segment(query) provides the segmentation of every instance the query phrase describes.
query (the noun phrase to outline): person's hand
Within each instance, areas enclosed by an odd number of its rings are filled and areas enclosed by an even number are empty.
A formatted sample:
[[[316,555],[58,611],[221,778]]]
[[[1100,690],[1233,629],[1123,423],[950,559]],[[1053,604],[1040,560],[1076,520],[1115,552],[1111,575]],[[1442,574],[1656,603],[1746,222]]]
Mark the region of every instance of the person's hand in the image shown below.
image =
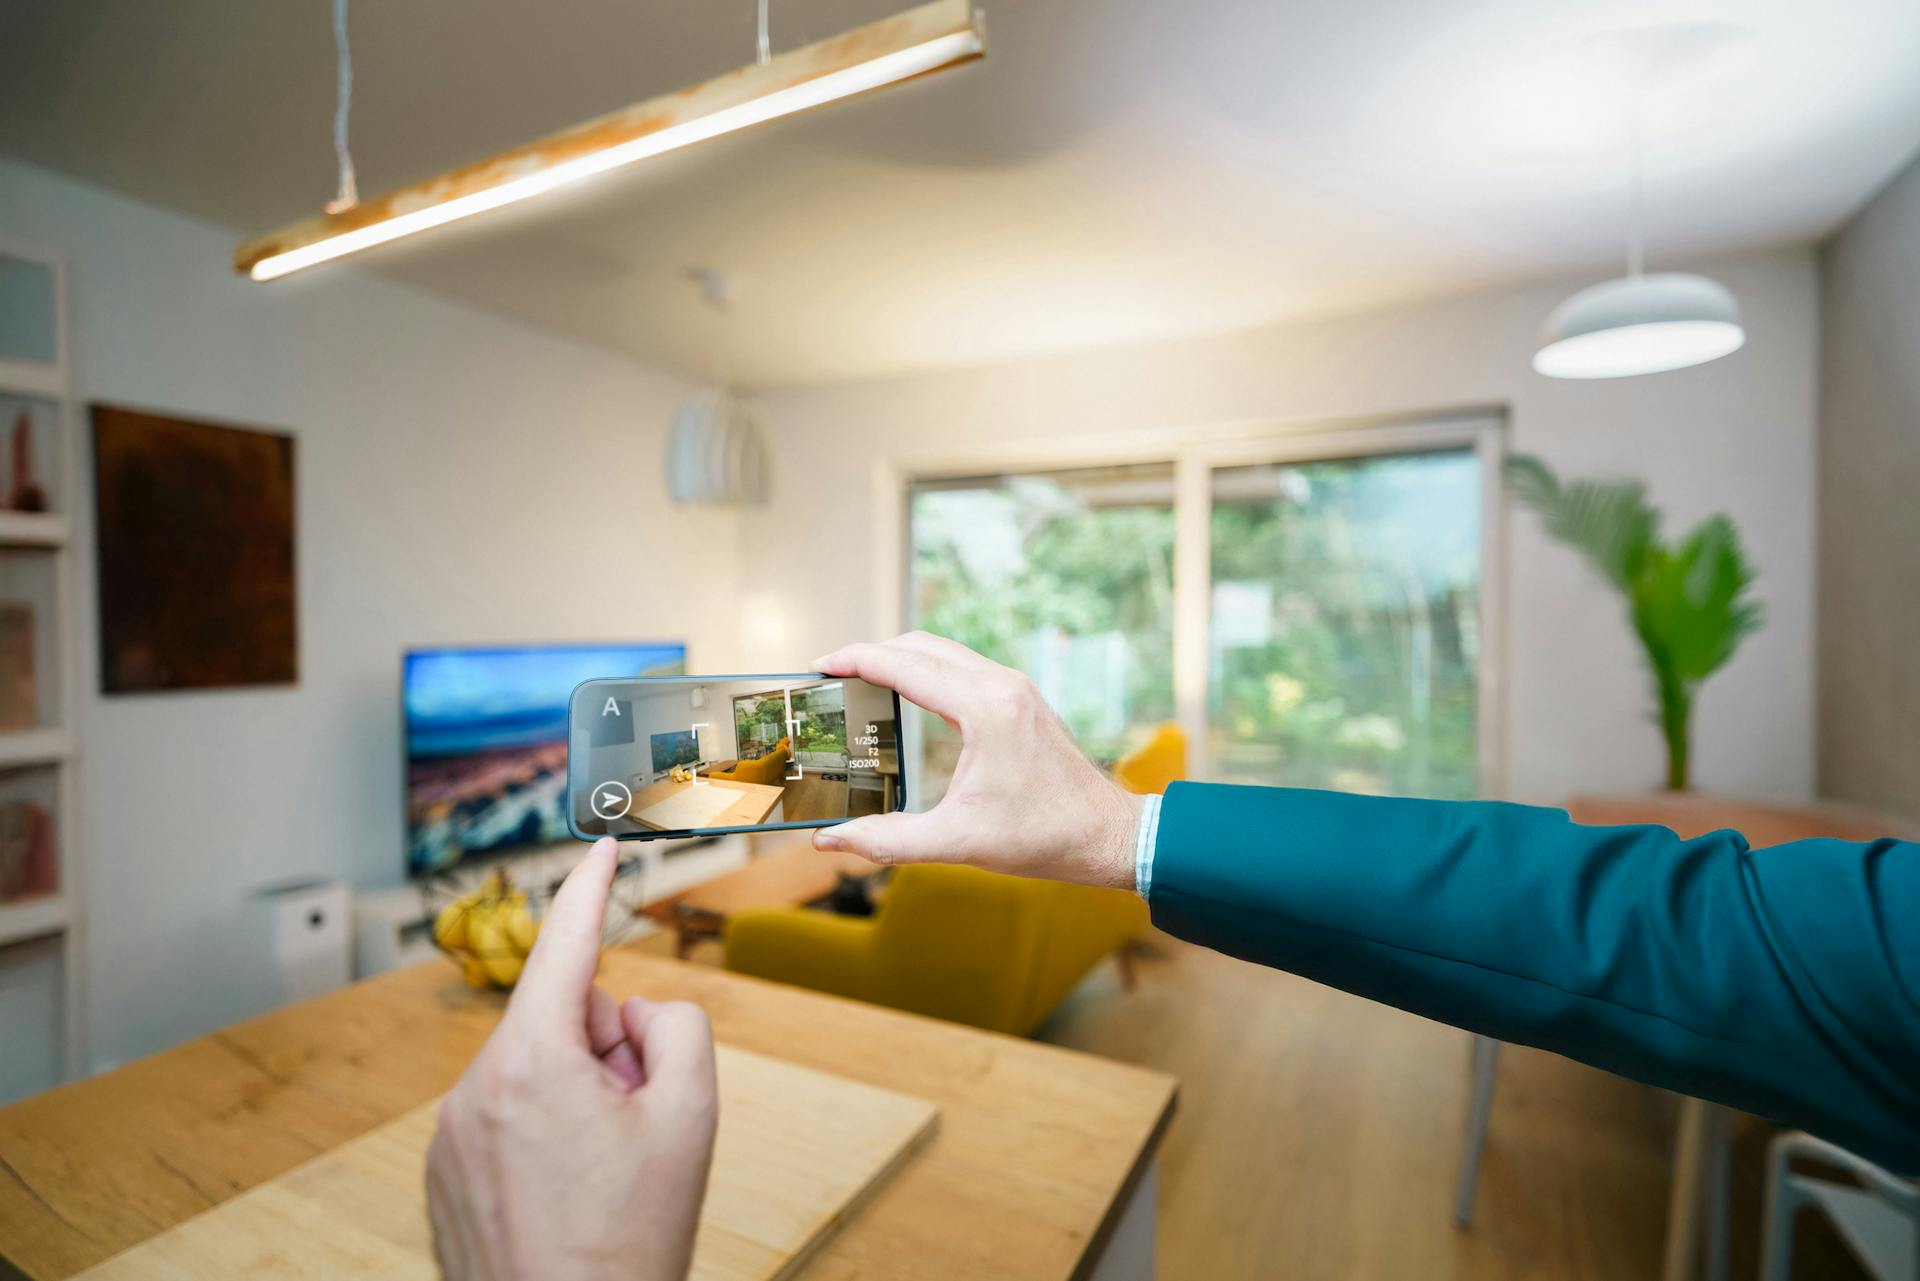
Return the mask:
[[[615,840],[603,837],[559,889],[499,1027],[443,1102],[427,1162],[427,1196],[436,1253],[443,1275],[465,1281],[599,1281],[604,1278],[682,1281],[688,1268],[712,1150],[718,1108],[711,1031],[705,1013],[693,1004],[616,1001],[594,985],[605,908],[617,858]]]
[[[958,731],[964,744],[948,789],[939,804],[924,814],[896,813],[863,817],[815,831],[815,848],[852,851],[878,863],[959,862],[1002,872],[1101,886],[1133,888],[1135,841],[1142,799],[1123,790],[1087,759],[1029,678],[944,638],[916,631],[889,642],[853,644],[815,661],[824,674],[859,678],[895,690],[905,699],[938,715]]]

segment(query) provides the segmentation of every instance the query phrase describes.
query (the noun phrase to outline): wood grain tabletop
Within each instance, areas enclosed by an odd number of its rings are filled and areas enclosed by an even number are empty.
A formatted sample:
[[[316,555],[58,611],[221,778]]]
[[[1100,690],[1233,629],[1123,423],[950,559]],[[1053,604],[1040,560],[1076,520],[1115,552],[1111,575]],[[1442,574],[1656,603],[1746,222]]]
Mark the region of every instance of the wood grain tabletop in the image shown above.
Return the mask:
[[[437,959],[271,1012],[103,1074],[0,1108],[0,1269],[43,1281],[65,1278],[418,1106],[448,1089],[498,1019],[504,998],[464,987],[451,965]],[[603,956],[599,982],[613,994],[694,1000],[708,1009],[718,1040],[930,1100],[942,1108],[939,1133],[808,1265],[808,1278],[1067,1278],[1083,1274],[1157,1145],[1174,1108],[1174,1079],[1114,1061],[621,949]]]

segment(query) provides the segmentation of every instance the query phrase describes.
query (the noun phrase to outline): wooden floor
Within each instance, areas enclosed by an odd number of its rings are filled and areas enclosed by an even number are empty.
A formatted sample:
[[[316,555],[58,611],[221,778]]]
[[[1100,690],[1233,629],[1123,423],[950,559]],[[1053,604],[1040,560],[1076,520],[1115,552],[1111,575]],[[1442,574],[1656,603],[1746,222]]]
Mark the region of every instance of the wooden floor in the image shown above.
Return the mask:
[[[1474,1223],[1466,1232],[1452,1226],[1451,1209],[1468,1080],[1469,1037],[1463,1032],[1156,934],[1137,959],[1138,986],[1128,993],[1110,963],[1092,972],[1038,1033],[1044,1040],[1173,1073],[1182,1081],[1178,1108],[1160,1155],[1159,1275],[1169,1281],[1285,1278],[1289,1281],[1647,1281],[1660,1273],[1674,1105],[1664,1093],[1539,1051],[1509,1046],[1503,1051]],[[1736,1132],[1730,1277],[1756,1276],[1765,1128],[1752,1122]],[[1809,1220],[1800,1231],[1794,1277],[1846,1281],[1864,1277],[1832,1233]],[[720,946],[703,943],[692,959],[719,964]]]
[[[1673,1104],[1663,1093],[1538,1051],[1509,1046],[1503,1053],[1474,1225],[1458,1232],[1450,1217],[1466,1094],[1470,1037],[1462,1032],[1156,934],[1140,963],[1137,990],[1124,992],[1112,966],[1097,969],[1041,1031],[1041,1039],[1172,1072],[1182,1081],[1179,1107],[1160,1157],[1159,1273],[1166,1279],[1288,1278],[1292,1281],[1549,1278],[1642,1281],[1660,1274]],[[1731,1277],[1756,1275],[1764,1126],[1744,1125],[1736,1145]],[[1860,1277],[1830,1234],[1803,1230],[1795,1277]]]

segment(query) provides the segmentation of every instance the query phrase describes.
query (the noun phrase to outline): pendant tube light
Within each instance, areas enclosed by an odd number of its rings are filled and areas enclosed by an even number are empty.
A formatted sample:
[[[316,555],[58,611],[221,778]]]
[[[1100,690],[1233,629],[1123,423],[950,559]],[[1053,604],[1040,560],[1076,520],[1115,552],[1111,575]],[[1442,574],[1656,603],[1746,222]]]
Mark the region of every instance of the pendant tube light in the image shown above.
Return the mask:
[[[936,0],[831,38],[735,70],[691,88],[654,98],[481,161],[364,201],[341,212],[314,217],[239,245],[234,254],[235,269],[258,281],[268,281],[381,244],[520,201],[704,140],[983,56],[986,42],[971,0]]]

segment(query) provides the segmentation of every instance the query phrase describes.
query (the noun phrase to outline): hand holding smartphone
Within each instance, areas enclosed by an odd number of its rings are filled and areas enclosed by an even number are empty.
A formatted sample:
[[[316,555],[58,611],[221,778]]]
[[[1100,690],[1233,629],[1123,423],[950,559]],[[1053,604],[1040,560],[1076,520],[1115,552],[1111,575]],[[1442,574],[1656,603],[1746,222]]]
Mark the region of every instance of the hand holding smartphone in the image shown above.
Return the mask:
[[[904,808],[900,705],[895,693],[859,679],[805,674],[689,676],[593,680],[576,687],[569,702],[568,822],[581,840],[681,838],[726,833],[818,827]]]

